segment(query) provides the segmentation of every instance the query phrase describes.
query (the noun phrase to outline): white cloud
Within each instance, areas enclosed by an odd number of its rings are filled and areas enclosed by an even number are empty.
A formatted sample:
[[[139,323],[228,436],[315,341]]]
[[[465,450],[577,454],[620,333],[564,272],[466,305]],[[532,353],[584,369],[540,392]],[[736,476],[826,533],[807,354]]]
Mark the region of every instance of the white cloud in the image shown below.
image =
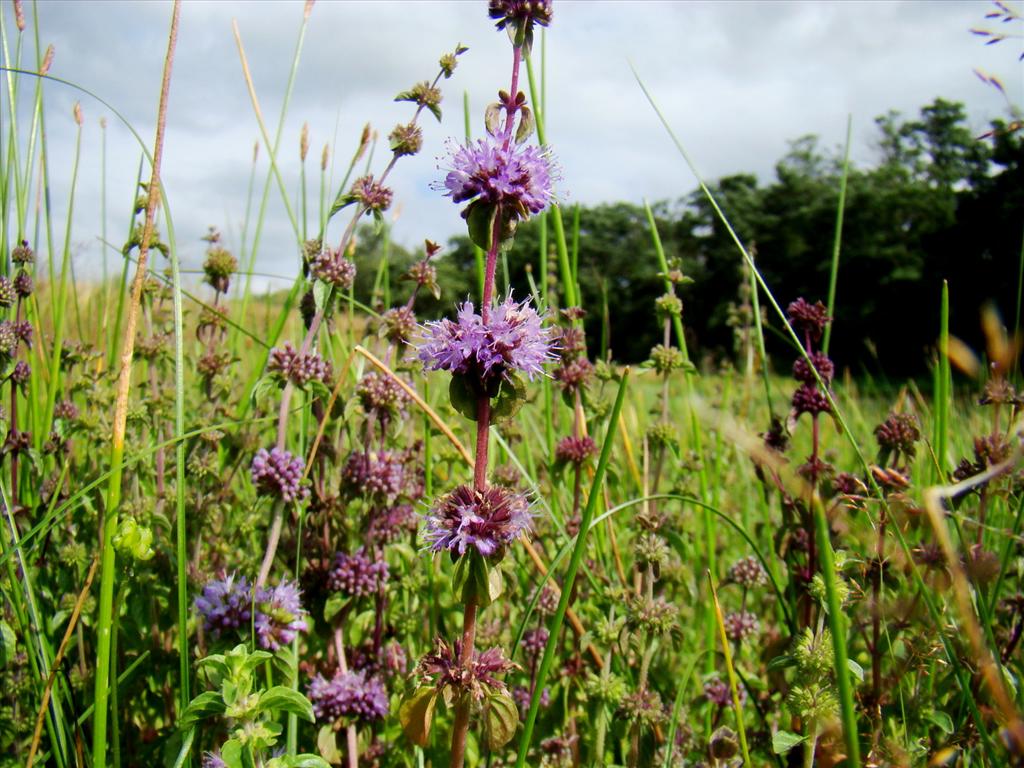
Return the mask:
[[[872,159],[873,118],[893,108],[911,114],[938,95],[965,102],[978,130],[1005,109],[1000,97],[973,77],[973,66],[1002,74],[1011,93],[1023,96],[1016,50],[983,47],[967,28],[983,24],[986,4],[971,2],[916,3],[854,2],[670,2],[558,0],[547,40],[547,129],[561,164],[571,202],[674,198],[689,192],[695,184],[635,83],[627,61],[632,61],[704,175],[710,178],[748,170],[768,179],[788,140],[816,132],[826,148],[842,143],[848,113],[854,116],[854,159],[863,163]],[[395,237],[411,246],[426,237],[441,241],[461,228],[457,208],[428,188],[446,135],[463,135],[462,92],[468,91],[477,133],[483,107],[508,80],[511,54],[505,35],[495,32],[482,2],[321,2],[313,8],[278,158],[291,202],[297,200],[299,132],[304,121],[310,123],[309,191],[314,210],[318,194],[320,150],[333,144],[335,182],[340,177],[365,122],[371,121],[383,139],[396,122],[408,119],[410,105],[391,102],[397,92],[433,74],[438,55],[461,41],[470,47],[453,79],[445,83],[444,125],[425,120],[425,152],[398,165],[393,180],[401,210]],[[183,257],[194,265],[201,257],[200,237],[211,223],[237,235],[244,214],[253,143],[260,138],[242,77],[230,21],[237,18],[268,129],[275,130],[303,12],[300,2],[186,2],[183,13],[171,93],[164,173]],[[52,72],[100,94],[124,113],[148,143],[152,136],[170,7],[169,2],[40,2],[41,39],[58,49]],[[90,245],[80,255],[81,270],[95,265],[98,249],[101,106],[70,90],[50,85],[46,95],[52,193],[58,223],[66,213],[74,137],[71,104],[81,98],[86,113],[73,242]],[[108,115],[107,149],[108,238],[122,241],[140,154],[127,132]],[[263,271],[293,273],[296,244],[274,184],[257,264]],[[267,173],[267,153],[261,146],[254,211]],[[373,163],[379,171],[387,154],[381,146]]]

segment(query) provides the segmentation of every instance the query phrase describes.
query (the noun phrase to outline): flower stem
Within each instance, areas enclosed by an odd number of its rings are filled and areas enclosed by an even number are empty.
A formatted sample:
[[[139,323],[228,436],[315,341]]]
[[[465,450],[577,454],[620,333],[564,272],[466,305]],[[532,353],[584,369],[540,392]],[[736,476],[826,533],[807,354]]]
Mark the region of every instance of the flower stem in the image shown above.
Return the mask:
[[[453,726],[450,762],[450,768],[463,768],[465,755],[466,739],[469,727],[471,700],[467,692],[462,697],[456,707],[455,720]],[[460,666],[464,668],[468,666],[473,656],[475,640],[477,609],[477,604],[473,599],[465,604],[462,641],[459,660]]]

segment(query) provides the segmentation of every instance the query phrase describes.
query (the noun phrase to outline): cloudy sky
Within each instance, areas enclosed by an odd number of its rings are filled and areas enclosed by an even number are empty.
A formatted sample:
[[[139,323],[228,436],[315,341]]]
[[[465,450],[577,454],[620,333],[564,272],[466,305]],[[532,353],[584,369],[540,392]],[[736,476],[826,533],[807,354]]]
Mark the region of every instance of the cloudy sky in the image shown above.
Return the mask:
[[[963,101],[979,134],[989,119],[1005,115],[1006,102],[972,74],[975,67],[999,75],[1019,103],[1024,101],[1018,40],[987,48],[968,29],[984,25],[989,2],[674,2],[555,0],[555,20],[547,33],[547,130],[563,171],[563,197],[572,202],[677,198],[696,185],[632,77],[632,61],[705,177],[750,171],[767,180],[790,139],[814,132],[828,148],[843,143],[847,114],[853,115],[853,158],[862,165],[873,161],[873,118],[893,108],[909,115],[938,96]],[[475,134],[481,132],[483,108],[509,80],[511,55],[506,35],[494,31],[482,1],[319,0],[312,12],[282,137],[279,163],[292,201],[298,196],[300,128],[307,122],[312,140],[308,170],[311,200],[316,200],[319,156],[325,144],[337,153],[336,184],[367,120],[383,135],[410,115],[410,105],[393,103],[395,93],[435,74],[437,57],[460,42],[471,48],[445,86],[444,121],[424,120],[425,151],[395,168],[395,238],[409,246],[428,238],[440,241],[461,230],[457,207],[430,189],[446,137],[463,135],[462,96],[467,92]],[[184,3],[172,85],[163,171],[182,256],[187,265],[198,265],[208,224],[224,230],[229,247],[238,247],[254,144],[259,138],[231,31],[237,19],[264,115],[274,132],[303,16],[302,2],[207,2]],[[56,47],[52,74],[75,82],[108,100],[151,143],[171,4],[166,2],[40,0],[40,40]],[[81,98],[85,117],[72,240],[80,273],[100,264],[100,117],[107,117],[107,229],[110,240],[123,243],[140,151],[128,132],[98,102],[54,83],[45,91],[54,208],[61,222],[67,205],[74,145],[73,103]],[[258,270],[293,275],[297,267],[296,245],[277,188],[273,186],[257,260]],[[267,152],[261,147],[257,172],[257,203],[267,172]],[[13,31],[11,5],[3,2],[7,32]],[[373,161],[378,173],[388,158],[382,148]]]

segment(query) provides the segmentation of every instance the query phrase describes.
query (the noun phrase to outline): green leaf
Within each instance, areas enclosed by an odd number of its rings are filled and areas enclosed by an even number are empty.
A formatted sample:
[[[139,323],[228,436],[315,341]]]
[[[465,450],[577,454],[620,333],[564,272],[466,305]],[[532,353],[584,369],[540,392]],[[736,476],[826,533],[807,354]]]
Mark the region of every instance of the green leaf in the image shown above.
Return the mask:
[[[317,312],[325,311],[330,300],[332,293],[333,286],[320,280],[315,280],[313,284],[313,292],[315,305]]]
[[[440,123],[442,119],[442,112],[441,108],[439,104],[432,102],[430,102],[425,105]]]
[[[225,711],[224,703],[219,692],[208,691],[194,697],[178,719],[178,727],[184,731],[203,719],[221,714]]]
[[[520,109],[520,121],[516,131],[515,141],[518,145],[525,141],[534,133],[536,125],[536,119],[531,109],[524,104]]]
[[[238,740],[233,738],[224,743],[221,747],[220,752],[221,758],[229,768],[242,768],[243,764],[243,749],[242,745]]]
[[[261,712],[265,711],[284,712],[294,714],[308,722],[314,722],[315,720],[312,704],[303,694],[296,690],[283,686],[275,686],[261,693],[257,711]]]
[[[863,682],[865,678],[865,673],[863,668],[857,662],[849,658],[847,660],[847,666],[853,675],[857,677],[858,681]]]
[[[335,731],[331,725],[324,725],[319,729],[317,739],[317,747],[322,757],[329,763],[336,764],[340,764],[342,760],[342,756],[340,751],[337,746],[337,741]]]
[[[330,210],[328,216],[328,220],[341,210],[357,201],[357,197],[350,192],[339,192],[339,193]]]
[[[767,666],[767,671],[775,671],[796,665],[796,661],[793,656],[786,654],[782,654],[772,659]]]
[[[16,636],[13,630],[7,622],[0,620],[0,667],[7,666],[15,656],[16,640]]]
[[[499,749],[509,742],[515,733],[519,723],[519,714],[518,709],[512,697],[506,694],[499,694],[488,696],[485,715],[485,726],[488,748],[493,751]]]
[[[527,400],[528,389],[524,377],[518,372],[513,372],[507,380],[502,380],[497,397],[492,405],[491,412],[492,419],[498,424],[505,423],[512,419]]]
[[[949,735],[954,732],[954,725],[951,717],[946,713],[942,711],[933,710],[926,713],[925,717],[939,728],[944,734]]]
[[[475,422],[477,418],[477,398],[469,381],[465,376],[453,375],[449,384],[449,397],[452,407],[459,413],[468,419]]]
[[[467,210],[467,219],[468,233],[471,240],[486,252],[490,250],[491,246],[495,220],[498,210],[497,206],[487,204],[480,201],[474,201]]]
[[[330,595],[325,602],[324,613],[324,621],[329,622],[341,611],[348,599],[343,593],[335,592]]]
[[[487,132],[493,136],[497,136],[501,129],[502,104],[496,102],[488,105],[485,111],[485,127]]]
[[[402,702],[399,712],[399,719],[405,734],[413,743],[421,747],[427,747],[435,708],[438,695],[437,689],[431,686],[425,686],[416,690],[406,699]]]
[[[783,730],[779,730],[772,734],[772,748],[774,753],[778,755],[785,754],[798,745],[805,741],[805,737],[801,735]]]
[[[306,753],[292,756],[285,755],[271,760],[266,763],[266,768],[330,768],[330,763],[326,761],[318,755]]]

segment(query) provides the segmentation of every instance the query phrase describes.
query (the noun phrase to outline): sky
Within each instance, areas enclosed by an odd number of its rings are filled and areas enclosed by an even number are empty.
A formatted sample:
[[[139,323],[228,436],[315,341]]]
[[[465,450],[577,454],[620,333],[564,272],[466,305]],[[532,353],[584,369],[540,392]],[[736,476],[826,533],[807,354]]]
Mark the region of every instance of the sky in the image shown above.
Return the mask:
[[[547,137],[562,169],[559,196],[567,204],[676,199],[695,189],[696,182],[633,78],[634,66],[705,179],[749,171],[768,182],[791,140],[814,133],[827,149],[842,147],[848,115],[852,116],[852,158],[863,166],[875,159],[874,117],[895,109],[910,117],[938,96],[966,103],[972,127],[981,134],[990,119],[1006,116],[1006,101],[974,75],[975,67],[999,76],[1018,105],[1024,101],[1019,39],[988,47],[968,29],[985,26],[991,2],[838,2],[700,2],[625,0],[557,0],[545,43]],[[452,78],[444,82],[443,121],[424,118],[424,150],[418,157],[401,159],[391,177],[396,198],[391,215],[395,240],[412,248],[427,238],[440,242],[464,230],[458,207],[429,186],[440,177],[446,138],[464,138],[462,98],[468,99],[473,134],[482,133],[484,107],[510,82],[511,48],[506,34],[495,31],[482,0],[319,0],[311,11],[277,157],[292,208],[299,209],[299,132],[308,123],[310,140],[307,175],[312,230],[319,192],[319,161],[325,144],[330,148],[332,183],[338,184],[367,121],[382,137],[371,168],[379,173],[387,162],[386,137],[396,123],[408,121],[413,105],[392,101],[395,94],[436,73],[438,56],[460,43],[469,47]],[[162,173],[184,266],[199,267],[208,225],[221,229],[228,247],[240,251],[254,147],[260,138],[231,26],[237,20],[263,116],[273,141],[303,18],[303,2],[192,0],[183,5],[170,97]],[[151,146],[171,9],[167,1],[39,0],[40,43],[56,48],[51,74],[74,82],[111,103]],[[141,151],[132,135],[103,104],[69,87],[46,84],[46,125],[56,246],[62,248],[75,156],[74,102],[81,100],[84,117],[70,240],[78,274],[99,275],[104,253],[101,234],[117,246],[124,242]],[[276,183],[270,190],[255,261],[258,272],[292,277],[298,268],[296,239]],[[254,242],[256,215],[269,169],[267,147],[259,147],[247,244]],[[101,216],[101,177],[105,161],[107,216]],[[2,3],[6,33],[13,34],[11,3]],[[109,269],[121,269],[116,252],[106,248]],[[328,233],[336,241],[344,225],[338,216]],[[23,134],[31,113],[22,111]],[[29,39],[25,56],[36,56]]]

